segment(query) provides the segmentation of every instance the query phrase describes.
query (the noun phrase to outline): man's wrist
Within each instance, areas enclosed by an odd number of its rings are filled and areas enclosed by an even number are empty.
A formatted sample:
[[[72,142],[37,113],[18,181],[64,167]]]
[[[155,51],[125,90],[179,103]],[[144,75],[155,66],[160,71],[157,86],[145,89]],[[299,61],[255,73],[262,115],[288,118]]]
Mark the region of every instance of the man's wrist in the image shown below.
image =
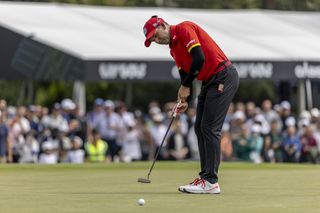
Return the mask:
[[[185,81],[181,83],[181,86],[185,87],[190,89],[192,85],[192,81],[191,83],[187,82],[186,83]]]

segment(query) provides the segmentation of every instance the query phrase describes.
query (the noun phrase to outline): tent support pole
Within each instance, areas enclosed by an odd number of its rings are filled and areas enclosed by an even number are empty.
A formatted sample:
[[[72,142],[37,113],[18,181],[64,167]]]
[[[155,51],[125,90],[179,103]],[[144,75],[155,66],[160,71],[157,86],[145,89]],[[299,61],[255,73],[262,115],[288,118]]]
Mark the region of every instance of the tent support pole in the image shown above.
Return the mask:
[[[312,84],[310,79],[307,79],[306,82],[306,90],[307,102],[308,110],[311,110],[313,107],[312,92]]]
[[[305,81],[304,79],[300,79],[298,85],[298,99],[299,107],[298,106],[299,113],[298,111],[299,115],[302,111],[306,110],[306,101],[305,103],[306,97],[305,85]]]
[[[75,102],[79,109],[79,113],[81,117],[82,116],[85,115],[86,111],[86,87],[84,82],[82,81],[76,80],[73,85],[73,96],[72,98],[74,102]]]

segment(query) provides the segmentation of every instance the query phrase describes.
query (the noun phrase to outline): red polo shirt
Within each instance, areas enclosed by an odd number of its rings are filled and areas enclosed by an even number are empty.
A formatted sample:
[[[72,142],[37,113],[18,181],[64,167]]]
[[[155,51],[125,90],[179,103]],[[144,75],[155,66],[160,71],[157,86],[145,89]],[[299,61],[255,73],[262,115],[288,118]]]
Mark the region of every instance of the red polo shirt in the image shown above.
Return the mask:
[[[194,23],[186,21],[176,25],[170,26],[171,34],[170,54],[172,55],[178,68],[183,70],[189,72],[192,59],[190,52],[193,48],[200,45],[205,57],[205,61],[196,79],[203,81],[207,81],[212,75],[216,74],[216,70],[219,63],[228,60],[228,59],[223,52],[215,42],[201,27]]]

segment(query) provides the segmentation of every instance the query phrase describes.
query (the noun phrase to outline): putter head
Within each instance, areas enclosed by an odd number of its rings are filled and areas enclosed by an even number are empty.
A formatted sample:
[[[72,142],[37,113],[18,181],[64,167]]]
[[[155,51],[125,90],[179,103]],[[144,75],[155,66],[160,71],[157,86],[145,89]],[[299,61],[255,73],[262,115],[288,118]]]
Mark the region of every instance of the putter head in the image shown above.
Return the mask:
[[[138,182],[143,183],[151,183],[151,180],[144,178],[138,178]]]

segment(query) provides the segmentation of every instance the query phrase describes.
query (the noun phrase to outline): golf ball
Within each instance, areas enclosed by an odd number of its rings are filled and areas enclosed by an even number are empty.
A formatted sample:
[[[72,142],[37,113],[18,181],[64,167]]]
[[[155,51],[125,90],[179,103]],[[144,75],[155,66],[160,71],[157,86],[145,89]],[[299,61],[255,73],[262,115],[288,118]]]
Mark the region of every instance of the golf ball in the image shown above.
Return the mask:
[[[138,201],[138,205],[142,206],[145,205],[145,200],[142,198],[141,197]]]

